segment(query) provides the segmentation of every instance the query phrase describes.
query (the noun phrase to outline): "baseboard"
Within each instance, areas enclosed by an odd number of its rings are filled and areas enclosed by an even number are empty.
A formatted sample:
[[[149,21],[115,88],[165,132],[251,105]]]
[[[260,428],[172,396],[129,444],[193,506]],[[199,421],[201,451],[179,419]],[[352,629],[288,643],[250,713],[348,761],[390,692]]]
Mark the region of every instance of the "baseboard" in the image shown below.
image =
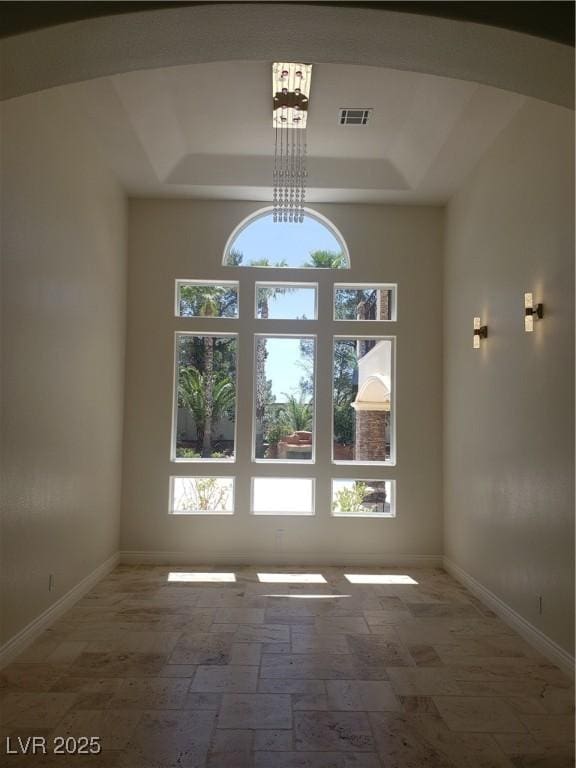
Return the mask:
[[[103,578],[115,568],[119,560],[119,554],[116,553],[89,574],[13,637],[0,647],[0,669],[10,662],[21,653],[46,629],[88,592]]]
[[[515,631],[522,635],[524,639],[556,665],[573,677],[575,670],[575,659],[559,645],[508,605],[500,598],[484,586],[459,566],[448,558],[443,557],[445,570],[477,597]]]
[[[295,552],[247,552],[225,553],[217,552],[147,551],[125,550],[120,552],[120,562],[124,564],[179,565],[199,566],[203,564],[236,566],[253,565],[344,566],[404,567],[443,568],[442,555],[389,555],[378,553],[348,554],[306,554]]]

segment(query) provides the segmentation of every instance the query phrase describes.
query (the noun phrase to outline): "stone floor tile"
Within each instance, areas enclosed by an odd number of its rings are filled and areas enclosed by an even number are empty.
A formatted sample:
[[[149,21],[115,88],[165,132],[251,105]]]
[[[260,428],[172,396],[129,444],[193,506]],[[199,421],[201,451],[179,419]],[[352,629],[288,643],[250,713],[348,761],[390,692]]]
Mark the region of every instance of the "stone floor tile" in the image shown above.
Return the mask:
[[[215,693],[226,692],[251,692],[256,691],[258,679],[258,668],[253,666],[199,666],[190,688],[190,692],[211,692]]]
[[[442,751],[435,748],[425,735],[415,728],[410,717],[404,714],[396,713],[379,713],[370,713],[370,720],[378,753],[385,768],[461,768],[453,763]]]
[[[303,712],[294,713],[294,734],[296,749],[306,751],[335,751],[374,752],[374,745],[370,725],[366,714],[362,712],[316,712],[313,717]]]
[[[341,711],[349,710],[354,711],[400,711],[402,707],[390,683],[385,681],[327,680],[326,684],[328,704],[329,709]]]
[[[117,709],[183,709],[190,685],[190,679],[163,678],[157,679],[136,678],[134,679],[124,679],[119,688],[111,698],[110,707]]]
[[[245,729],[290,729],[292,725],[291,703],[289,694],[248,694],[244,693],[232,694],[224,694],[221,708],[218,719],[218,728]]]
[[[314,633],[301,634],[293,633],[292,638],[292,652],[296,654],[301,653],[322,653],[349,654],[350,652],[347,640],[347,636],[338,634],[334,635],[321,635]]]
[[[226,665],[230,662],[233,633],[214,634],[204,633],[190,634],[186,633],[181,635],[168,660],[170,664],[203,665]]]
[[[69,711],[54,729],[53,736],[73,737],[84,736],[99,736],[102,750],[123,750],[132,736],[142,716],[142,712],[138,710],[109,709],[107,710],[77,710]]]
[[[198,768],[205,764],[216,718],[216,713],[205,711],[154,711],[144,712],[126,749],[126,759],[133,762],[134,768],[138,766],[178,766],[178,768]]]
[[[254,750],[259,751],[270,752],[283,751],[291,751],[293,748],[293,734],[291,730],[255,730]]]
[[[288,625],[264,624],[258,626],[245,623],[239,625],[234,635],[234,642],[239,643],[246,642],[275,643],[286,643],[290,641],[290,629]]]
[[[260,664],[262,649],[262,643],[233,643],[230,652],[230,664],[237,665],[253,665],[257,666]]]
[[[416,645],[411,645],[407,648],[410,654],[417,666],[426,667],[435,667],[444,666],[444,663],[433,646],[420,644]]]
[[[0,709],[0,724],[14,728],[45,728],[54,727],[71,708],[76,700],[76,695],[72,693],[28,692],[11,692],[4,697]]]
[[[320,696],[326,694],[325,682],[321,680],[290,678],[283,679],[281,678],[267,678],[259,680],[258,687],[258,691],[264,693],[282,693],[299,694],[311,696]]]
[[[526,729],[519,718],[515,715],[512,709],[504,700],[490,697],[434,696],[434,702],[441,716],[451,730],[456,731],[488,733],[524,733]]]
[[[248,753],[252,751],[254,735],[252,730],[224,730],[219,727],[215,731],[210,749],[211,752],[223,752]]]
[[[269,655],[262,655],[261,678],[279,678],[326,679],[355,679],[357,676],[353,657],[342,654],[303,654]]]
[[[337,617],[325,618],[321,617],[316,619],[314,625],[318,633],[331,635],[338,634],[369,634],[368,623],[362,618]]]
[[[320,752],[291,752],[264,751],[255,753],[254,768],[382,768],[376,754],[372,753]]]

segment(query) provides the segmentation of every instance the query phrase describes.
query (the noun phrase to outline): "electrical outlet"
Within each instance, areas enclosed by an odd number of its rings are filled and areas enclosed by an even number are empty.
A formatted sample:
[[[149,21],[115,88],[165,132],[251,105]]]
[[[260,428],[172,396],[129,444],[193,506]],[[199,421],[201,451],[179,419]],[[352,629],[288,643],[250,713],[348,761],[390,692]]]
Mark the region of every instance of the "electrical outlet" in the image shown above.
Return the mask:
[[[54,591],[55,587],[55,575],[52,573],[49,574],[48,587],[48,591],[50,592]]]

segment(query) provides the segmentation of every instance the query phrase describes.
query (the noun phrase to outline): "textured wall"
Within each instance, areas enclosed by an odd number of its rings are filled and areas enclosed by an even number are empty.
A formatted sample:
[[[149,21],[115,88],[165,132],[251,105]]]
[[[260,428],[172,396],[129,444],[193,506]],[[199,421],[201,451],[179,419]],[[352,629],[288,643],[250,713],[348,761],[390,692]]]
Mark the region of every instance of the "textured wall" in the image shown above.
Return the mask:
[[[573,113],[532,101],[517,115],[449,205],[446,229],[445,304],[445,544],[447,556],[564,648],[572,652],[574,617],[574,454],[573,445],[574,409],[574,280]],[[533,334],[523,330],[523,295],[529,290],[545,307],[545,318],[537,323]],[[476,314],[488,325],[488,337],[479,350],[472,350],[472,320]],[[538,595],[543,597],[543,613],[539,613]]]
[[[387,555],[441,555],[442,529],[441,498],[441,334],[434,319],[441,315],[443,212],[441,208],[347,205],[317,206],[341,230],[351,253],[352,270],[339,274],[338,280],[398,282],[398,321],[370,331],[397,335],[397,467],[375,467],[374,476],[397,478],[397,519],[386,520],[330,518],[330,477],[331,385],[317,395],[317,453],[321,466],[252,465],[250,409],[244,406],[252,399],[252,331],[263,329],[253,318],[252,270],[232,270],[221,267],[224,245],[233,228],[258,207],[254,204],[149,200],[131,200],[129,222],[129,280],[123,510],[121,541],[122,550],[156,553],[182,553],[192,562],[236,561],[301,562],[382,562]],[[174,330],[190,328],[186,320],[173,318],[175,278],[235,279],[240,272],[241,319],[236,327],[244,331],[240,340],[237,464],[220,466],[223,475],[237,474],[237,515],[224,518],[168,516],[168,476],[203,472],[197,465],[171,464],[170,455],[173,378]],[[249,512],[250,476],[317,476],[316,517],[253,517]],[[320,282],[319,311],[330,314],[332,273],[318,269],[304,278]],[[327,344],[318,346],[318,370],[325,382],[331,380],[331,347]],[[259,270],[258,279],[290,279],[284,270]],[[234,321],[204,321],[213,328],[230,330]],[[339,467],[339,477],[354,477],[353,467]],[[330,322],[330,333],[342,333],[342,324]],[[282,546],[278,547],[277,528],[284,530]]]
[[[3,107],[2,175],[3,283],[3,449],[4,453],[1,593],[2,641],[9,639],[115,552],[118,542],[123,404],[125,285],[125,208],[123,194],[99,159],[95,147],[53,91],[8,102]],[[55,574],[55,590],[48,592],[49,573]]]

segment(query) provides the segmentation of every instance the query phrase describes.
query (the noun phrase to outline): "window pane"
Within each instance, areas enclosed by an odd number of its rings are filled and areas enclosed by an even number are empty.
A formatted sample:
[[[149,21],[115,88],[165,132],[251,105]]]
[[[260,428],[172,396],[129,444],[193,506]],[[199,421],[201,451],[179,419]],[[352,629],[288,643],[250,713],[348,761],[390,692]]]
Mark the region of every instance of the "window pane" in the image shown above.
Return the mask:
[[[396,319],[395,298],[395,286],[387,285],[339,285],[335,285],[334,305],[334,320],[371,320],[388,321]]]
[[[334,461],[357,462],[385,462],[391,460],[391,418],[393,373],[392,368],[392,340],[380,338],[336,338],[334,342],[333,365],[333,455]]]
[[[181,514],[233,514],[234,506],[234,478],[216,477],[173,477],[172,482],[172,495],[171,512]]]
[[[181,317],[223,317],[234,318],[238,317],[238,283],[226,282],[214,283],[203,281],[177,281],[177,291],[176,314]]]
[[[189,334],[177,334],[176,352],[177,356],[177,411],[174,454],[175,459],[195,459],[228,460],[234,459],[236,406],[236,359],[237,341],[235,336],[208,334],[197,335]]]
[[[228,246],[224,262],[226,266],[245,267],[274,267],[348,269],[349,263],[346,249],[337,232],[324,220],[307,212],[304,216],[303,222],[274,222],[272,211],[266,211],[245,222],[232,239]]]
[[[316,298],[317,289],[315,285],[301,285],[286,283],[256,283],[256,318],[261,319],[317,319]]]
[[[259,514],[314,515],[314,481],[310,478],[253,478],[252,485],[252,513]]]
[[[367,516],[394,517],[394,512],[392,492],[392,481],[384,480],[362,480],[336,479],[332,482],[332,513],[336,516]]]
[[[315,366],[315,337],[278,337],[257,335],[255,339],[255,393],[254,404],[255,436],[254,455],[256,459],[276,461],[311,461],[314,457],[314,388]]]

